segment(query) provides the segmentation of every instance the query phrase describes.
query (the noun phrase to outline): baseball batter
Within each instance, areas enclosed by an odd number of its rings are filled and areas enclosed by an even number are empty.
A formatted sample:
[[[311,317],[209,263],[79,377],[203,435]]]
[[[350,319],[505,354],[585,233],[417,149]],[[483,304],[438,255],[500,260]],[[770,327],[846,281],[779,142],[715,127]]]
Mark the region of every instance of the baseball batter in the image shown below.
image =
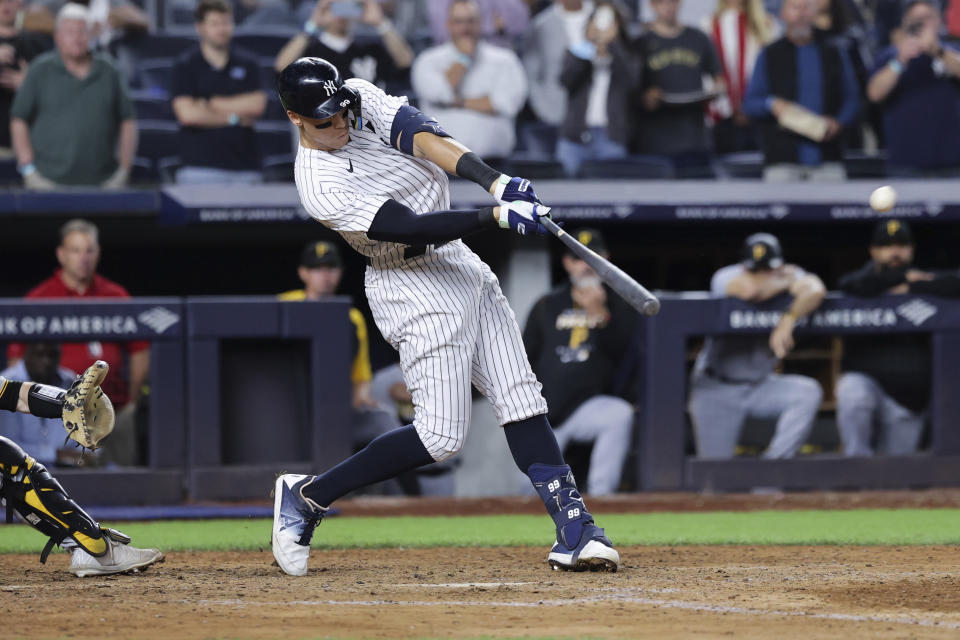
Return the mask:
[[[300,143],[294,175],[302,203],[312,217],[334,230],[368,260],[364,284],[376,324],[386,339],[399,351],[404,380],[416,406],[413,423],[377,438],[361,451],[319,476],[285,474],[276,481],[272,546],[277,563],[288,575],[306,574],[312,532],[333,501],[352,490],[457,454],[465,441],[470,420],[472,383],[490,400],[518,467],[528,475],[555,522],[558,537],[547,558],[555,569],[616,571],[620,556],[587,510],[546,418],[547,406],[527,359],[515,318],[491,270],[459,238],[496,225],[523,234],[546,232],[537,220],[548,213],[528,181],[500,174],[452,138],[436,122],[408,105],[405,98],[390,96],[368,82],[354,78],[344,82],[336,68],[320,58],[300,58],[284,69],[278,79],[278,93],[290,119],[299,130]],[[499,205],[471,211],[451,211],[447,172],[474,181],[494,196]]]
[[[129,546],[130,538],[116,530],[103,528],[70,498],[59,483],[44,466],[28,455],[14,442],[0,435],[0,495],[6,502],[8,522],[12,521],[12,512],[16,511],[29,524],[49,538],[41,554],[41,562],[45,562],[53,546],[60,545],[73,552],[69,572],[79,577],[120,573],[140,570],[165,558],[158,549],[141,549]],[[72,421],[78,416],[82,423],[90,423],[99,434],[109,433],[113,425],[113,408],[98,386],[109,368],[105,362],[97,361],[68,390],[38,383],[10,380],[0,377],[0,409],[30,414],[44,418],[63,418],[71,438],[94,447],[102,435],[89,442]],[[87,394],[84,388],[94,390]]]

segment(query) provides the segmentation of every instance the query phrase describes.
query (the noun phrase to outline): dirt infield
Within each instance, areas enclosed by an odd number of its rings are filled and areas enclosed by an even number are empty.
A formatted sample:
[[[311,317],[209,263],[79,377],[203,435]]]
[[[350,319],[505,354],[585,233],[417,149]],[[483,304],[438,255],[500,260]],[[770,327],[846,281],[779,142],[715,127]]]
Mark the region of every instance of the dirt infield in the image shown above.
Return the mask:
[[[272,566],[270,551],[242,553],[172,553],[166,562],[140,575],[77,579],[65,573],[68,557],[58,553],[43,567],[34,556],[0,556],[0,589],[8,612],[0,638],[284,638],[538,637],[807,639],[812,638],[960,638],[960,555],[954,547],[849,548],[845,547],[635,547],[621,549],[625,563],[618,574],[575,574],[551,572],[545,562],[546,549],[401,549],[314,551],[308,576],[291,579]]]

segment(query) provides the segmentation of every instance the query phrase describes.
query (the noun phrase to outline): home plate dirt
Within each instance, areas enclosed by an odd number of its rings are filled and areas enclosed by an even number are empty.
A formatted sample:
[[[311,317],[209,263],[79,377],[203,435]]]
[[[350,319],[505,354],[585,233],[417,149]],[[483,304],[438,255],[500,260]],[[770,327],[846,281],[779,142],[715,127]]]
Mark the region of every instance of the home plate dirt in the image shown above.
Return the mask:
[[[34,555],[0,555],[0,592],[6,605],[3,638],[285,638],[406,638],[447,637],[748,638],[781,640],[819,638],[960,638],[960,554],[955,547],[697,547],[623,547],[621,572],[614,574],[552,572],[545,561],[546,548],[313,550],[309,575],[299,578],[286,577],[273,565],[270,551],[238,553],[170,553],[166,562],[138,575],[78,579],[66,573],[69,556],[55,553],[44,567]]]

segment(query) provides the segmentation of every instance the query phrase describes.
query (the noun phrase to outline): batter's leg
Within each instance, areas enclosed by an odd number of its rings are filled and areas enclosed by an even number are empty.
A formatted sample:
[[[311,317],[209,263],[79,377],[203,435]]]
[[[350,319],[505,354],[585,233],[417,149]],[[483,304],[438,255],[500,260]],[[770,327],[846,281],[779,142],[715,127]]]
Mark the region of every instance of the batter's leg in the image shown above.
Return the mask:
[[[730,458],[734,455],[746,414],[745,398],[749,394],[750,386],[745,384],[727,384],[706,376],[695,376],[692,382],[688,406],[692,423],[698,458]]]
[[[835,387],[836,403],[836,421],[845,456],[873,456],[871,441],[875,416],[880,404],[879,388],[875,381],[867,375],[855,372],[846,372],[840,378]]]
[[[749,415],[760,418],[775,418],[777,422],[773,438],[763,456],[765,458],[787,458],[795,456],[801,447],[808,439],[818,410],[822,400],[822,389],[817,381],[809,377],[797,375],[772,375],[754,388],[747,401]]]

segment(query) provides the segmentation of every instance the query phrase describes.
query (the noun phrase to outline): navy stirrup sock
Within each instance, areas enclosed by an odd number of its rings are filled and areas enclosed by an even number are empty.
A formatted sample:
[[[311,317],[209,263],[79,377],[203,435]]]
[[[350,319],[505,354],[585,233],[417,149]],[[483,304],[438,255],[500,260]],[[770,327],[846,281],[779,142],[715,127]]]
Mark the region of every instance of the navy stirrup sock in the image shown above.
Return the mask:
[[[558,542],[571,549],[578,545],[585,526],[594,522],[576,486],[571,469],[564,461],[552,429],[545,415],[540,415],[505,425],[504,430],[511,452],[518,467],[527,474],[544,503],[556,526]]]
[[[303,495],[326,508],[335,500],[356,489],[391,478],[402,472],[432,463],[434,459],[427,451],[415,429],[411,424],[385,434],[375,439],[362,450],[319,476],[303,488]]]
[[[541,414],[519,421],[506,424],[503,428],[512,455],[520,470],[527,474],[531,465],[537,463],[561,466],[565,464],[551,426],[548,421],[546,415]]]

